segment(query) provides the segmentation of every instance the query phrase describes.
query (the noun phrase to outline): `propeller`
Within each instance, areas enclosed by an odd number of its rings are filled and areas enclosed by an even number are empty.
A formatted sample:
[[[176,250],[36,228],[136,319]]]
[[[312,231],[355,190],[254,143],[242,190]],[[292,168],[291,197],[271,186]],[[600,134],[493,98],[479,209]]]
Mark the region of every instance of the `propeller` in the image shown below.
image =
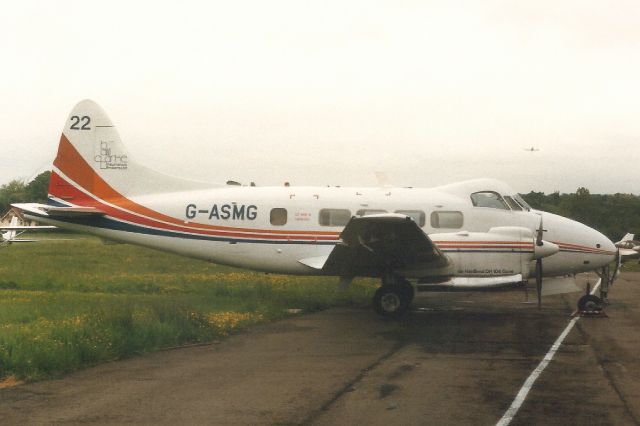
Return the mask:
[[[622,256],[619,249],[618,249],[616,253],[616,267],[614,271],[610,280],[610,285],[611,283],[612,285],[619,275],[622,264]]]
[[[541,308],[542,286],[542,279],[543,273],[542,258],[547,257],[559,252],[559,246],[548,241],[543,241],[543,233],[544,231],[542,218],[541,216],[540,224],[536,234],[534,252],[534,257],[536,260],[535,272],[537,297],[539,310]]]
[[[542,275],[543,271],[542,264],[542,257],[538,257],[536,260],[535,274],[536,284],[536,289],[538,305],[538,309],[541,309],[542,283]],[[537,247],[541,247],[544,245],[543,238],[543,231],[544,233],[543,224],[542,217],[541,217],[539,226],[536,237],[536,241],[535,243]]]

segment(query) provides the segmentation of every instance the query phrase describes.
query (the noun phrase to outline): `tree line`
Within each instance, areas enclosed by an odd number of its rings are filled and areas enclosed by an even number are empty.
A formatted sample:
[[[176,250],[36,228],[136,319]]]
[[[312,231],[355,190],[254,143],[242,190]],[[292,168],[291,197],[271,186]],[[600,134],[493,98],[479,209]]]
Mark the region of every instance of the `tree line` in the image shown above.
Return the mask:
[[[632,194],[591,194],[587,188],[581,187],[575,193],[563,194],[556,192],[549,194],[532,191],[527,194],[522,194],[523,198],[534,208],[553,213],[573,219],[599,230],[614,241],[619,240],[627,232],[640,234],[640,197]],[[29,202],[37,202],[46,203],[50,172],[46,171],[40,174],[28,183],[17,179],[0,186],[0,215],[7,211],[12,203]]]
[[[15,179],[6,184],[0,185],[0,217],[6,213],[10,208],[12,203],[32,202],[47,203],[47,197],[50,172],[46,171],[38,175],[34,179],[27,183],[22,180]]]
[[[591,194],[587,188],[581,187],[575,193],[567,194],[554,193],[548,194],[534,191],[521,195],[533,208],[553,213],[576,220],[598,230],[607,236],[613,241],[618,241],[628,232],[640,235],[640,197],[632,194]]]

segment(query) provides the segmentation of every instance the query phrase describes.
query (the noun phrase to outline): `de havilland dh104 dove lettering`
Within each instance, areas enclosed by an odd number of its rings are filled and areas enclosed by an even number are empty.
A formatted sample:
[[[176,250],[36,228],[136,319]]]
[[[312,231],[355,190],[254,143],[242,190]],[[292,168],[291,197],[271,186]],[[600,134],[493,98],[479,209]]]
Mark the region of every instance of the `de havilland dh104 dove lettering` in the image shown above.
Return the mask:
[[[554,214],[534,210],[514,191],[502,182],[490,179],[473,180],[428,189],[376,187],[371,188],[215,185],[168,176],[141,165],[128,154],[114,126],[104,111],[94,101],[84,100],[72,110],[62,133],[50,180],[48,204],[17,204],[29,218],[51,225],[94,234],[106,239],[145,246],[217,263],[272,273],[337,276],[345,286],[356,276],[379,277],[382,284],[374,295],[374,307],[381,315],[398,315],[408,310],[417,285],[441,285],[471,289],[503,286],[535,278],[539,305],[543,287],[543,277],[561,277],[587,271],[602,270],[617,257],[617,247],[601,233],[582,224]]]

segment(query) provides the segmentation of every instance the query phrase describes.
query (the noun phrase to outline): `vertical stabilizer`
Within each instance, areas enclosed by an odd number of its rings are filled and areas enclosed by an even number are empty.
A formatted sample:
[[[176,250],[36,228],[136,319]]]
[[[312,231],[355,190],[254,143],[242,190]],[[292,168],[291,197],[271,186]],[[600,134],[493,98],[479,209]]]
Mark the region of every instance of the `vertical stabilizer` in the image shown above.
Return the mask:
[[[622,243],[620,242],[632,241],[634,240],[634,236],[636,235],[629,233],[627,233],[622,239],[622,240],[618,242]]]
[[[113,198],[209,188],[215,185],[173,177],[157,172],[139,164],[130,156],[122,142],[116,128],[101,107],[91,100],[84,100],[77,104],[70,113],[61,136],[57,154],[54,162],[49,189],[50,200],[55,203],[74,204],[74,199],[81,197],[80,193],[90,197],[94,196],[106,200]]]

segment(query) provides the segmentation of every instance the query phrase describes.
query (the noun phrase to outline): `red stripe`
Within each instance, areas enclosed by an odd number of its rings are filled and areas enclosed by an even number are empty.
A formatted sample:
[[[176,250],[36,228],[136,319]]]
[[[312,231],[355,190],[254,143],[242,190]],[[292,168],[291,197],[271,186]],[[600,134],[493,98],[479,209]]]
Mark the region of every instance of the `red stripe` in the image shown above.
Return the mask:
[[[283,233],[276,235],[270,233],[266,235],[258,233],[237,232],[235,228],[227,228],[223,231],[204,229],[195,226],[166,224],[153,219],[138,216],[110,206],[94,198],[91,198],[70,184],[66,191],[67,194],[74,197],[74,203],[83,206],[89,206],[97,208],[103,211],[111,217],[141,225],[173,231],[193,233],[203,235],[249,238],[255,239],[257,238],[273,240],[286,240],[335,241],[339,234],[335,233],[332,235],[316,235],[305,232],[303,236],[299,233],[294,235]],[[66,182],[62,178],[58,176],[59,181]],[[76,201],[81,201],[81,203],[76,203]]]
[[[122,209],[159,221],[167,222],[187,230],[217,230],[222,231],[273,234],[282,236],[284,231],[247,228],[240,228],[202,224],[192,225],[184,224],[184,221],[158,212],[136,203],[120,194],[98,175],[88,163],[82,157],[68,140],[64,134],[62,134],[56,159],[53,164],[94,198],[89,197],[80,191],[74,191],[65,185],[72,185],[59,176],[56,177],[56,184],[50,183],[49,193],[54,196],[81,206],[101,208],[102,204],[101,200],[115,205]],[[290,230],[286,231],[287,237],[294,234],[326,240],[336,239],[340,233],[329,231],[311,231]]]
[[[533,245],[532,241],[531,243],[530,243],[518,241],[437,241],[437,243],[450,244],[482,244],[486,243],[491,244],[524,244]]]

